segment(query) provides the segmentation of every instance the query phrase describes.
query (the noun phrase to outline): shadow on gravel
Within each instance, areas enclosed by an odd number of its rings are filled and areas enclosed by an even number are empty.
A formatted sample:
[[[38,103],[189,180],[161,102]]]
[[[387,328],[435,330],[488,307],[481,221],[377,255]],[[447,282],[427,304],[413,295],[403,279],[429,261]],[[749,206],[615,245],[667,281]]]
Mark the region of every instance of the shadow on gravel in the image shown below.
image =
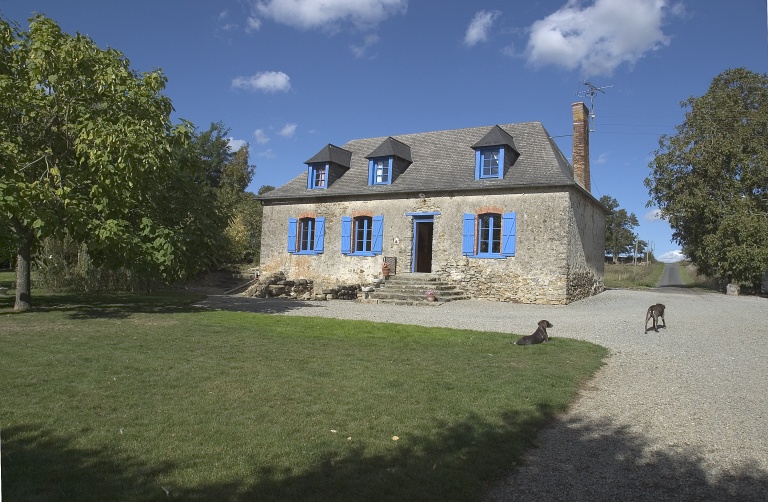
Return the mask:
[[[518,501],[573,501],[577,500],[602,501],[731,501],[768,501],[768,472],[761,470],[755,461],[746,462],[726,474],[715,475],[707,470],[706,461],[701,453],[681,445],[665,445],[666,449],[653,451],[645,438],[631,431],[626,426],[618,427],[608,421],[586,424],[579,419],[560,420],[554,428],[547,431],[546,448],[533,450],[527,463],[489,493],[487,502]]]
[[[300,309],[311,308],[322,308],[321,304],[292,299],[270,298],[258,298],[238,296],[218,295],[212,295],[194,304],[195,307],[208,309],[247,312],[253,312],[267,314],[281,314]],[[355,304],[351,301],[350,306]]]

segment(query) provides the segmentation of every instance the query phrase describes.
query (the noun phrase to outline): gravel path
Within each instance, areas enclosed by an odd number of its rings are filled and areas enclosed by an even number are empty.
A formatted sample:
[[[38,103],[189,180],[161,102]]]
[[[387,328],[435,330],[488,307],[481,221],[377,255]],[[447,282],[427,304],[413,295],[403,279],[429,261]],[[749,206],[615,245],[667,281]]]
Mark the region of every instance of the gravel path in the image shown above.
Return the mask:
[[[527,305],[470,300],[423,307],[363,304],[340,301],[317,302],[213,296],[202,302],[209,307],[266,312],[276,314],[356,319],[530,334],[539,319],[549,319],[554,325],[549,336],[588,340],[611,349],[607,363],[566,414],[543,432],[522,466],[510,466],[510,477],[489,489],[487,501],[548,501],[711,500],[768,501],[768,299],[756,297],[737,297],[672,288],[660,288],[648,291],[609,290],[597,296],[565,306]],[[643,320],[648,304],[665,303],[668,328],[643,334]]]

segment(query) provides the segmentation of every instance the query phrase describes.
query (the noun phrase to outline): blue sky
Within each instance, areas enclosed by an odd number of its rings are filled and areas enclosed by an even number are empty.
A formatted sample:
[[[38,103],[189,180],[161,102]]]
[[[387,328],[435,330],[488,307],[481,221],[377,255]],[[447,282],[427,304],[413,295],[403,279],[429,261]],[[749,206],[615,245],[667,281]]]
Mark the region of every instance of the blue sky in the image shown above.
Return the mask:
[[[56,21],[65,32],[89,35],[99,46],[120,49],[138,72],[161,68],[168,78],[167,92],[176,110],[173,120],[188,119],[203,130],[218,120],[230,128],[233,146],[248,141],[255,170],[252,192],[264,185],[280,186],[307,169],[303,163],[329,142],[340,146],[352,139],[528,121],[541,121],[568,158],[571,154],[572,102],[585,100],[585,80],[604,89],[595,96],[591,156],[592,191],[595,196],[610,195],[639,219],[638,236],[653,244],[657,258],[678,250],[668,224],[656,218],[643,182],[661,134],[672,134],[685,117],[679,102],[705,93],[714,76],[729,68],[742,67],[764,74],[768,65],[768,3],[761,0],[702,1],[686,0],[488,0],[231,0],[209,1],[171,0],[0,0],[0,15],[24,26],[33,12],[41,12]]]

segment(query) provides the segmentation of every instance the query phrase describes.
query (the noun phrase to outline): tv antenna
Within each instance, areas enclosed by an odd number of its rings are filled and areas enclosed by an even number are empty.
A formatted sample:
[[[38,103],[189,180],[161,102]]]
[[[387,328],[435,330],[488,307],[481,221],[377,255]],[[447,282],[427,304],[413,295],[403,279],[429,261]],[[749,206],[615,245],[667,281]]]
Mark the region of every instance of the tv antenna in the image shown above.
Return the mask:
[[[584,85],[588,88],[583,91],[579,91],[575,93],[578,96],[585,97],[589,97],[590,101],[590,118],[593,125],[595,116],[594,109],[594,99],[598,92],[605,94],[605,89],[612,87],[612,85],[605,86],[599,87],[594,85],[588,81],[584,80]],[[590,132],[594,132],[594,126],[590,127]]]

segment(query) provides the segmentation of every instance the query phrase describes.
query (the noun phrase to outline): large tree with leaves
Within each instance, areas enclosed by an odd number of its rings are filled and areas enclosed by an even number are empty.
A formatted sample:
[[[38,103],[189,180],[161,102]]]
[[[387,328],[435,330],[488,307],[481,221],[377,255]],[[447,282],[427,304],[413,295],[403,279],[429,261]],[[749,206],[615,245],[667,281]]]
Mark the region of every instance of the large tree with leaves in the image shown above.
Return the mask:
[[[634,213],[628,213],[626,209],[620,208],[617,200],[609,195],[605,195],[600,198],[600,202],[607,207],[610,211],[605,220],[605,231],[606,253],[612,255],[614,264],[617,262],[619,255],[634,252],[636,243],[636,236],[633,231],[634,227],[639,224],[637,217]]]
[[[768,77],[742,68],[728,70],[715,77],[706,93],[700,97],[691,97],[680,105],[687,109],[684,123],[677,126],[675,135],[661,137],[654,158],[650,164],[651,174],[645,181],[651,198],[649,205],[656,204],[673,229],[673,237],[682,247],[682,251],[705,274],[748,285],[758,284],[768,264]]]
[[[13,237],[17,253],[17,294],[15,308],[23,311],[31,306],[30,260],[36,244],[41,238],[66,232],[77,241],[87,242],[89,255],[98,263],[113,266],[130,265],[146,274],[172,278],[203,265],[204,247],[215,239],[206,223],[195,173],[179,171],[181,146],[190,135],[186,123],[175,127],[171,122],[172,103],[162,92],[167,81],[160,70],[137,74],[120,51],[99,48],[88,36],[64,34],[54,21],[39,15],[31,19],[27,32],[0,18],[0,223]]]

